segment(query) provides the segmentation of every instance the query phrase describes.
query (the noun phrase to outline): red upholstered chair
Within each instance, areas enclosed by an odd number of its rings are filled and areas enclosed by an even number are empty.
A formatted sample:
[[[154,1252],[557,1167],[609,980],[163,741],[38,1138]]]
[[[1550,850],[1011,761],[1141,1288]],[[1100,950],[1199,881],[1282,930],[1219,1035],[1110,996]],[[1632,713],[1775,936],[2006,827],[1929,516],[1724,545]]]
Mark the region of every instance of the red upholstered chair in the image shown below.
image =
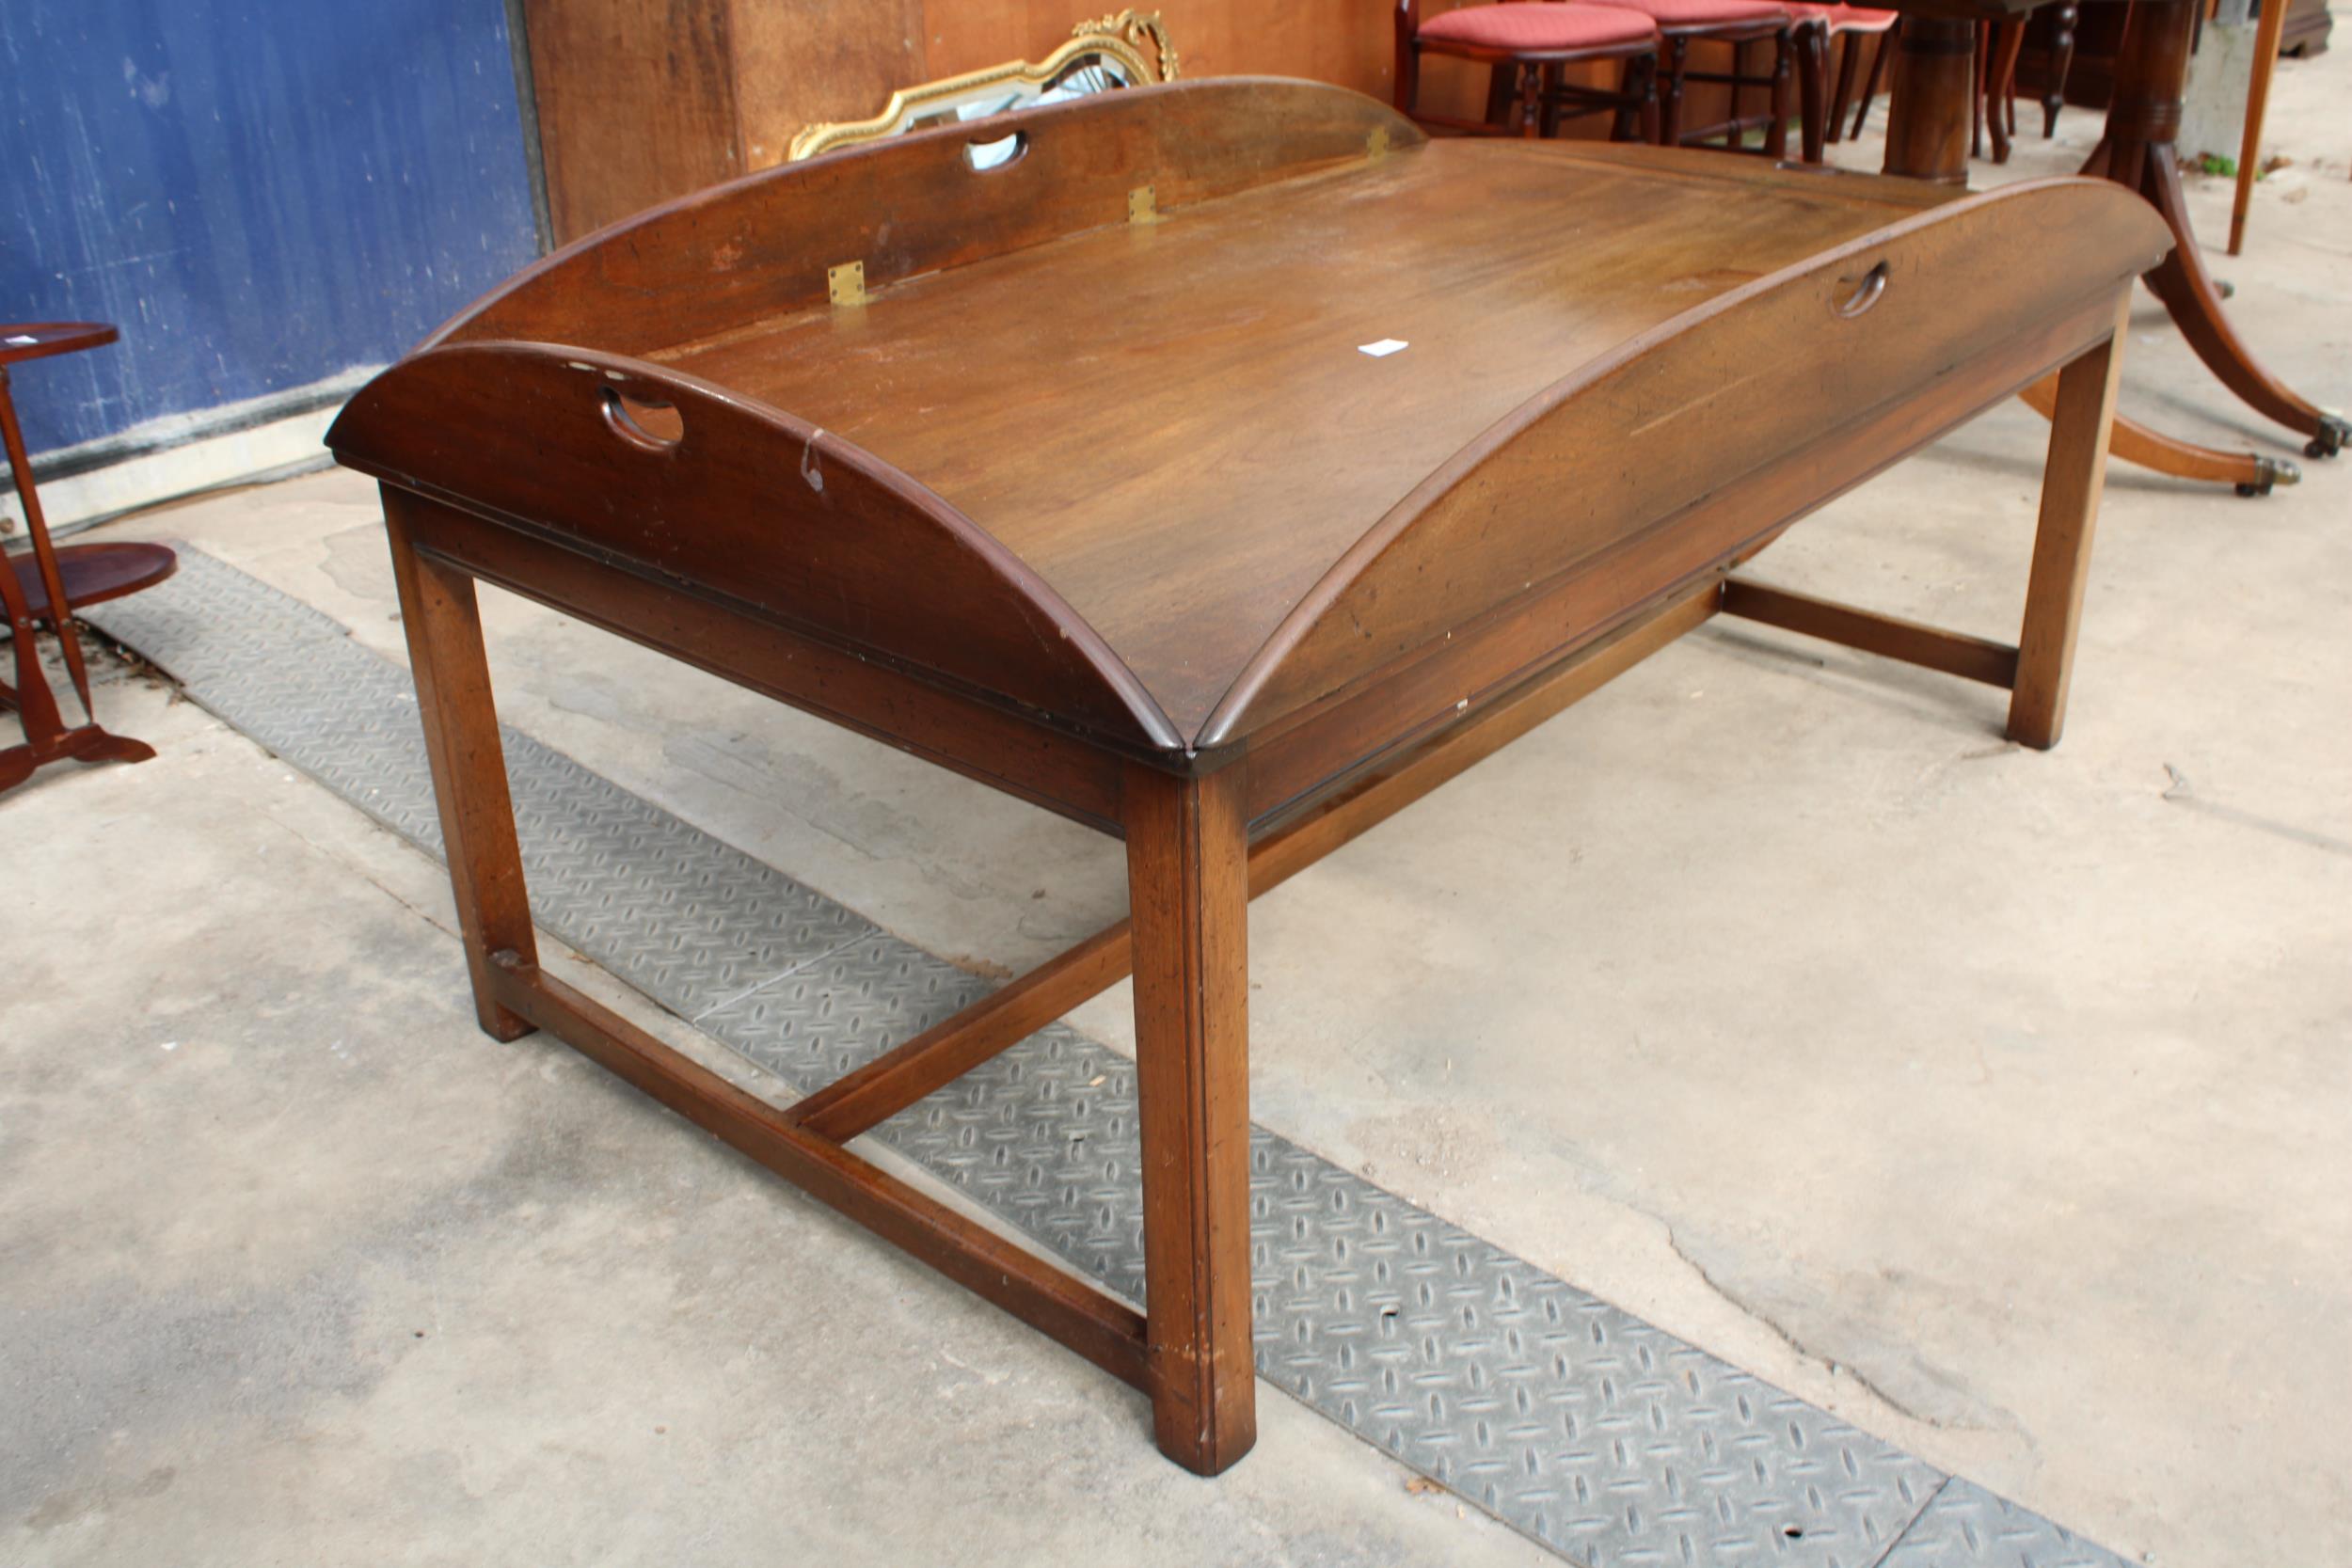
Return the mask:
[[[1816,4],[1794,0],[1788,8],[1795,19],[1800,85],[1800,120],[1804,162],[1820,163],[1823,142],[1838,142],[1844,114],[1852,92],[1863,39],[1878,35],[1883,55],[1899,13],[1840,4]],[[1823,102],[1829,47],[1834,38],[1843,40],[1835,91]]]
[[[1747,130],[1761,128],[1766,135],[1761,150],[1775,161],[1786,154],[1788,75],[1794,54],[1794,21],[1788,7],[1773,0],[1596,0],[1647,14],[1660,30],[1662,45],[1659,72],[1659,144],[1668,146],[1699,145],[1721,135],[1726,148],[1738,150]],[[1713,82],[1730,87],[1733,110],[1728,119],[1691,128],[1683,123],[1683,88],[1687,82]],[[1686,69],[1688,45],[1694,40],[1723,42],[1733,46],[1733,68],[1727,72],[1701,72]],[[1772,73],[1760,76],[1743,72],[1740,66],[1747,44],[1769,40],[1774,44]],[[1769,112],[1761,117],[1739,115],[1740,89],[1759,85],[1770,90]]]
[[[1647,132],[1655,112],[1653,83],[1659,45],[1658,28],[1641,13],[1573,0],[1474,5],[1447,11],[1422,22],[1419,0],[1400,0],[1396,13],[1396,107],[1417,122],[1479,134],[1554,135],[1562,116],[1612,112],[1613,139],[1630,140]],[[1490,69],[1486,119],[1479,121],[1425,113],[1417,107],[1421,56],[1426,52],[1486,64]],[[1565,65],[1621,60],[1624,67],[1618,90],[1586,87],[1563,81]]]

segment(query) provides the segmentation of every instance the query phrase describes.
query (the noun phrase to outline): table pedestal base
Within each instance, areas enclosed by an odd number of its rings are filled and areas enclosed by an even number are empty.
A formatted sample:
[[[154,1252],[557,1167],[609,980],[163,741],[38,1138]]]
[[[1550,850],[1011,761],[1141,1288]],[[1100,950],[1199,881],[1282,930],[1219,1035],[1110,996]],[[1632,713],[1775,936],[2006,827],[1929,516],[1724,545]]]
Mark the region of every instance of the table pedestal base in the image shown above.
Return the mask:
[[[2120,101],[2110,115],[2108,135],[2094,150],[2082,171],[2134,188],[2153,205],[2176,235],[2175,250],[2145,278],[2199,356],[2222,383],[2256,411],[2309,437],[2304,454],[2317,459],[2337,456],[2352,437],[2352,420],[2318,408],[2281,383],[2257,361],[2224,314],[2221,292],[2206,268],[2187,217],[2176,148],[2171,139],[2138,141],[2119,131],[2115,121],[2127,106]]]
[[[95,723],[59,732],[0,751],[0,791],[6,791],[28,778],[40,768],[56,761],[75,760],[87,763],[148,761],[156,755],[153,748],[141,740],[114,735]]]
[[[2251,408],[2308,437],[2306,455],[2332,458],[2352,439],[2352,420],[2314,406],[2265,370],[2224,317],[2221,293],[2206,271],[2187,218],[2175,146],[2195,12],[2194,0],[2139,0],[2122,46],[2105,135],[2081,172],[2122,184],[2153,205],[2175,235],[2175,249],[2145,279],[2207,367]],[[1963,184],[1970,110],[1974,23],[1928,15],[1906,15],[1897,44],[1884,173]],[[2252,497],[2300,478],[2292,461],[2200,447],[2118,417],[2113,433],[2114,455],[2176,477],[2232,484]],[[2028,404],[2047,414],[2054,395],[2048,382],[2026,394]]]
[[[1964,186],[1972,110],[1976,24],[1970,21],[1921,14],[1906,14],[1895,37],[1883,173]]]
[[[2246,452],[2232,452],[2198,446],[2119,416],[2114,420],[2110,448],[2113,457],[2173,477],[2233,485],[2242,497],[2268,495],[2275,485],[2297,483],[2301,478],[2299,467],[2288,459]],[[2055,376],[2029,387],[2020,398],[2046,419],[2055,407]]]
[[[0,792],[12,787],[50,762],[65,760],[134,762],[151,759],[156,752],[143,742],[110,734],[95,722],[87,668],[72,616],[72,606],[122,596],[171,575],[177,557],[162,545],[125,543],[54,547],[49,538],[13,402],[6,361],[0,359],[0,435],[25,518],[33,551],[24,558],[0,553],[0,605],[12,634],[17,685],[0,684],[0,705],[19,712],[24,743],[0,751]],[[71,682],[88,723],[67,728],[39,659],[36,634],[44,622],[57,639]],[[35,325],[9,340],[25,356],[113,341],[114,328],[93,325]]]

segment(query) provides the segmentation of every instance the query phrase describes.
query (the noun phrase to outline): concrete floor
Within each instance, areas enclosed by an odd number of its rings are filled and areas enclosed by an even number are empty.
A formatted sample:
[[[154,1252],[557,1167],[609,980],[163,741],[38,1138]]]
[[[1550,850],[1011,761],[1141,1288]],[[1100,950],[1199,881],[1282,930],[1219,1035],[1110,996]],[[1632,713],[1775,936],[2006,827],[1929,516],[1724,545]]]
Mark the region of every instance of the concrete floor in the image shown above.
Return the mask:
[[[1629,1309],[2134,1558],[2167,1564],[2352,1560],[2352,462],[2257,502],[2119,468],[2109,485],[2068,738],[2047,756],[2005,746],[1993,692],[1763,630],[1718,622],[1259,904],[1252,914],[1254,1106],[1259,1120]],[[0,1561],[579,1560],[1530,1562],[1553,1560],[1266,1388],[1258,1453],[1213,1484],[1157,1461],[1138,1400],[538,1039],[495,1048],[473,1031],[438,868],[200,712],[133,679],[104,693],[107,721],[161,747],[144,768],[52,772],[0,801],[0,854],[21,909],[0,1060]],[[1111,843],[508,598],[488,616],[506,717],[631,789],[944,955],[1016,971],[1121,912],[1121,857]],[[1831,508],[1764,558],[1758,576],[1998,636],[2016,624],[2043,426],[2012,404]],[[2260,188],[2234,319],[2280,373],[2323,404],[2352,404],[2352,49],[2281,68],[2270,145],[2296,161]],[[192,540],[400,652],[371,488],[331,473],[133,520],[119,533]],[[2293,451],[2204,375],[2152,305],[2134,318],[2125,406],[2185,435]],[[2095,136],[2096,116],[2075,111],[1979,182],[2070,169]],[[1075,1019],[1115,1047],[1131,1043],[1123,988]],[[2224,232],[2228,185],[2191,182],[2201,232]]]

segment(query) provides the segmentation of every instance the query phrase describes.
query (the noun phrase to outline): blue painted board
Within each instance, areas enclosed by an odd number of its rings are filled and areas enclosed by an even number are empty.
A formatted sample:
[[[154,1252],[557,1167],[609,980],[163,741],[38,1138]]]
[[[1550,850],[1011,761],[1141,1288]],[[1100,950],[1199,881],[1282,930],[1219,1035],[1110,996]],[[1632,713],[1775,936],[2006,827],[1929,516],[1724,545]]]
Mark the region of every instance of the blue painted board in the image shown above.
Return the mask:
[[[145,420],[304,387],[356,365],[393,358],[451,312],[532,258],[537,245],[501,0],[0,0],[0,319],[100,319],[121,327],[119,345],[18,369],[18,402],[35,452],[110,435]]]

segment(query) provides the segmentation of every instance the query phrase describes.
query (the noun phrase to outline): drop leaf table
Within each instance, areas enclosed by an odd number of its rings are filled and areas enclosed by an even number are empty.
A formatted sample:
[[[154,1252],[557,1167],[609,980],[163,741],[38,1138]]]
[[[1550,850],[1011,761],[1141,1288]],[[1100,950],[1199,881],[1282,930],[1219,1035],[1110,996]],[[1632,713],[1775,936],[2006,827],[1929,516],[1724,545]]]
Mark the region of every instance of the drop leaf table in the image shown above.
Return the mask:
[[[2149,206],[2106,181],[2059,180],[1967,198],[1923,182],[1785,169],[1699,152],[1516,140],[1435,141],[1367,98],[1305,83],[1232,78],[1136,88],[870,145],[714,187],[592,235],[512,279],[358,393],[328,436],[342,462],[378,477],[481,1024],[502,1040],[542,1027],[834,1207],[1147,1393],[1162,1450],[1202,1474],[1232,1465],[1252,1444],[1246,994],[1248,901],[1716,613],[1747,616],[2008,689],[2008,733],[2033,748],[2058,738],[2106,447],[2126,291],[2171,243]],[[475,601],[485,579],[1125,840],[1130,917],[796,1104],[773,1107],[678,1054],[538,965]],[[1138,1312],[861,1158],[852,1138],[1133,974],[1149,1298]],[[1913,625],[1746,580],[1733,570],[1804,514],[2053,371],[2058,401],[2017,644]]]

